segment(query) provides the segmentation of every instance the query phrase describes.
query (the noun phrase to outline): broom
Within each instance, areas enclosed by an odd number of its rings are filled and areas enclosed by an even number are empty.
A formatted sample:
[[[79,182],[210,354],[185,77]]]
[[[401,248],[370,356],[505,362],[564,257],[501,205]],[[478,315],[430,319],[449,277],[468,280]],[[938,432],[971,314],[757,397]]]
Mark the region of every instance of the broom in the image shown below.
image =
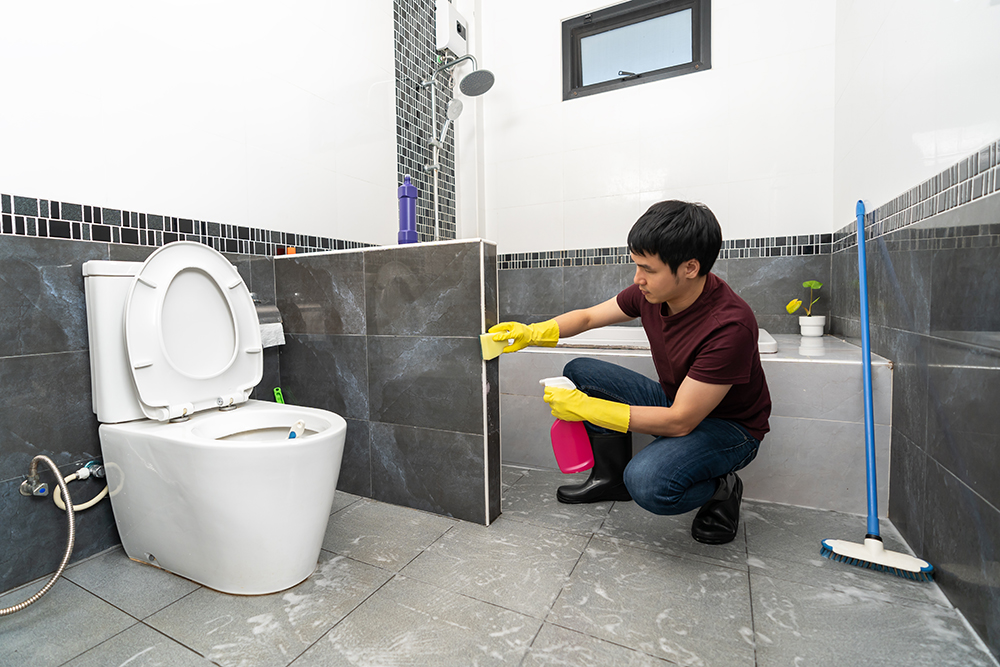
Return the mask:
[[[872,397],[869,324],[864,226],[865,207],[863,201],[858,201],[856,208],[861,313],[865,435],[868,506],[867,531],[863,544],[839,540],[826,539],[821,541],[821,555],[830,559],[861,567],[892,574],[912,580],[931,581],[933,577],[933,566],[921,559],[905,554],[885,550],[879,532]]]

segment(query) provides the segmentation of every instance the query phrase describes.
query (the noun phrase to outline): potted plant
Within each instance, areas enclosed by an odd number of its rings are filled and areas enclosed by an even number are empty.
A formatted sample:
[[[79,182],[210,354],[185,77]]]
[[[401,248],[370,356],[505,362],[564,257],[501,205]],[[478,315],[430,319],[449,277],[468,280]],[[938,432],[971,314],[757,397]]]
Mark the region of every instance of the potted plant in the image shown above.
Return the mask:
[[[818,337],[823,335],[825,326],[826,317],[821,315],[812,315],[812,309],[814,305],[820,297],[813,298],[814,290],[819,290],[823,284],[815,280],[810,280],[803,283],[803,287],[809,288],[810,292],[808,305],[804,307],[805,312],[805,316],[799,316],[800,331],[802,336],[813,336]],[[789,314],[793,313],[803,306],[803,301],[799,299],[793,299],[786,305],[786,309]]]

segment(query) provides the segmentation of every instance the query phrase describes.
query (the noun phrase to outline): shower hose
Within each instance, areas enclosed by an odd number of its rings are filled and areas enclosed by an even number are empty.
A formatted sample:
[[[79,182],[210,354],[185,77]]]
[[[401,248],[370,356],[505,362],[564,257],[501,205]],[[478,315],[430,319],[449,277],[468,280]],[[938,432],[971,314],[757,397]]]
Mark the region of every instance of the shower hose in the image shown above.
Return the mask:
[[[74,509],[65,481],[54,462],[48,457],[43,455],[37,455],[31,460],[29,477],[34,477],[37,473],[37,465],[40,460],[47,464],[55,476],[58,486],[66,500],[65,505],[68,523],[68,536],[66,549],[62,560],[57,570],[42,589],[31,597],[16,605],[5,608],[0,608],[0,616],[5,616],[21,610],[32,604],[49,591],[63,572],[71,556],[75,539],[75,522]]]

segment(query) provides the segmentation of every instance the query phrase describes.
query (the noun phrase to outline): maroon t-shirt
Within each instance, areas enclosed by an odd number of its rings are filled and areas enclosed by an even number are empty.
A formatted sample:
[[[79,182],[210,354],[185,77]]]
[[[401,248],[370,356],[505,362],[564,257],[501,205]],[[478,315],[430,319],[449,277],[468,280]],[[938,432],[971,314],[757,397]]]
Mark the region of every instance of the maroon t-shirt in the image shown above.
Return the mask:
[[[702,294],[692,305],[677,314],[667,315],[667,304],[650,304],[635,284],[620,292],[617,298],[618,305],[627,316],[640,318],[650,344],[653,361],[661,384],[667,396],[673,401],[680,385],[686,376],[707,384],[731,384],[731,388],[721,402],[708,416],[732,420],[742,425],[759,441],[769,429],[768,420],[771,409],[771,400],[761,364],[758,346],[758,327],[752,309],[722,280],[709,272]]]

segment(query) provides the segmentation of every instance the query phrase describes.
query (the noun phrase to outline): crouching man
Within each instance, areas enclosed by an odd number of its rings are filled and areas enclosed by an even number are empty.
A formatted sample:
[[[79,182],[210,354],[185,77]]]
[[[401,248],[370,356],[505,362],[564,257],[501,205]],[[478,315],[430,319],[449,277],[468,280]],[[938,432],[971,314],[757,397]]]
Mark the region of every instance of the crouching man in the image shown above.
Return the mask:
[[[561,503],[582,503],[631,499],[648,511],[662,515],[682,514],[700,507],[692,525],[693,538],[707,544],[726,544],[737,536],[743,485],[736,473],[752,461],[767,430],[771,402],[757,347],[758,329],[752,309],[722,280],[710,272],[722,245],[721,228],[713,213],[704,205],[669,200],[653,205],[631,228],[627,244],[636,268],[633,284],[608,301],[535,324],[503,322],[489,329],[496,341],[513,340],[504,353],[515,352],[529,345],[554,346],[559,340],[592,329],[639,318],[648,338],[659,382],[614,364],[582,357],[568,363],[563,372],[578,389],[546,388],[545,399],[558,419],[585,422],[596,462],[584,484],[558,487],[556,495]],[[631,432],[655,435],[655,440],[632,458]]]

